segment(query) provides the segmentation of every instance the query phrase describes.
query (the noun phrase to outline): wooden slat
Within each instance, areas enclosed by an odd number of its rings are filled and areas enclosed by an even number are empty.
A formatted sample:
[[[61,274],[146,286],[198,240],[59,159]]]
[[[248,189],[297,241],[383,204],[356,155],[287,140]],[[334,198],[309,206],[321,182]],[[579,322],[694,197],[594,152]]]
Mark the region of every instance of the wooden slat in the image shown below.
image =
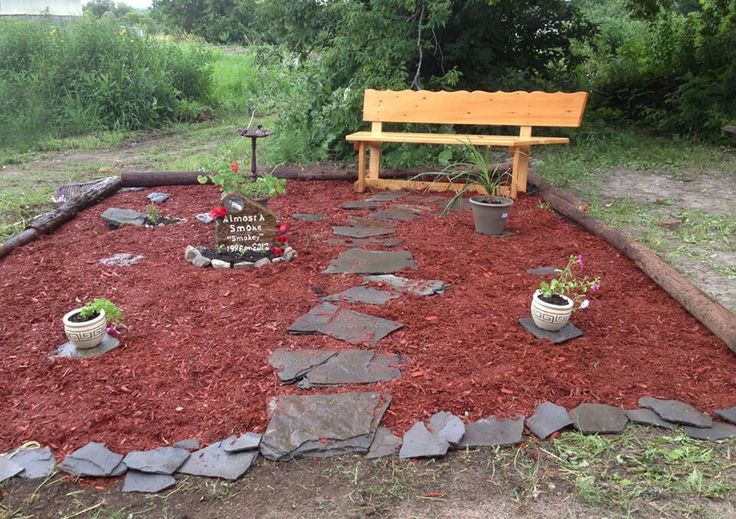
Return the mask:
[[[459,183],[403,180],[371,179],[369,177],[366,181],[366,186],[378,189],[397,191],[400,190],[423,190],[435,192],[456,192],[462,189],[465,184]],[[482,194],[487,194],[485,190],[478,185],[469,187],[468,192]],[[510,196],[510,191],[508,187],[502,186],[497,194],[501,196]],[[355,189],[358,189],[358,182],[355,182]]]
[[[374,133],[370,131],[362,131],[347,135],[346,140],[353,142],[385,142],[431,144],[444,144],[457,145],[468,144],[480,146],[490,146],[511,147],[529,145],[568,144],[570,139],[563,137],[535,137],[501,136],[462,134],[424,133],[392,132]]]
[[[404,91],[381,91],[369,89],[364,93],[364,120],[374,122],[487,125],[579,127],[581,123],[587,98],[587,92],[564,93],[528,92],[493,92],[473,91],[441,92],[402,90]]]

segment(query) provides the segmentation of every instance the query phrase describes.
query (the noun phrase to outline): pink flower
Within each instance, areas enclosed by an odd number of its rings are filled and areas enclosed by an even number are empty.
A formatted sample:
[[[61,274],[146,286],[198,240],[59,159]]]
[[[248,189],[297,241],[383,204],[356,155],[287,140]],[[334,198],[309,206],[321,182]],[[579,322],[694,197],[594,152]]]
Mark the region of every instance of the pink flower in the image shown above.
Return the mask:
[[[599,291],[601,287],[600,286],[599,284],[595,284],[590,287],[591,292],[595,292]]]
[[[278,232],[283,234],[284,233],[288,232],[289,228],[289,227],[287,224],[283,223],[281,225],[280,223],[277,227]]]
[[[116,327],[111,325],[106,328],[106,333],[111,336],[114,337],[120,337],[120,332]]]
[[[581,267],[585,266],[584,265],[583,259],[582,255],[578,255],[576,261],[577,264]]]

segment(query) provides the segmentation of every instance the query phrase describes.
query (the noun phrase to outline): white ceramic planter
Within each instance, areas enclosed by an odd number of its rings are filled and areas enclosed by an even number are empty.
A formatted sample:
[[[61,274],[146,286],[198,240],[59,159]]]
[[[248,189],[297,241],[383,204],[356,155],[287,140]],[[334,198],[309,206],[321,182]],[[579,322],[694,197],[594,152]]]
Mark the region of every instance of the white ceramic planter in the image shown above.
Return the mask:
[[[566,300],[568,304],[564,306],[550,304],[543,301],[538,297],[541,291],[537,290],[533,296],[531,306],[531,312],[534,323],[541,329],[549,331],[558,331],[567,324],[573,308],[574,303],[571,299],[565,296],[561,296]]]
[[[64,315],[63,320],[66,336],[78,349],[88,349],[93,348],[99,345],[104,337],[106,331],[107,319],[104,310],[100,310],[100,315],[91,320],[83,322],[75,322],[68,320],[71,316],[79,312],[82,308],[77,308]]]

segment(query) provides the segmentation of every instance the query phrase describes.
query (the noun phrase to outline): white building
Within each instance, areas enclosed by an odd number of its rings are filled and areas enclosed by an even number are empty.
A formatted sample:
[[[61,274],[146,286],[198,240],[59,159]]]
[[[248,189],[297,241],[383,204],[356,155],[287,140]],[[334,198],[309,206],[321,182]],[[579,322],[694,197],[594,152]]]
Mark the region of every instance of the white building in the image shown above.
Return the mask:
[[[0,0],[0,16],[35,16],[47,14],[52,16],[69,17],[77,17],[82,15],[82,9],[81,0]]]

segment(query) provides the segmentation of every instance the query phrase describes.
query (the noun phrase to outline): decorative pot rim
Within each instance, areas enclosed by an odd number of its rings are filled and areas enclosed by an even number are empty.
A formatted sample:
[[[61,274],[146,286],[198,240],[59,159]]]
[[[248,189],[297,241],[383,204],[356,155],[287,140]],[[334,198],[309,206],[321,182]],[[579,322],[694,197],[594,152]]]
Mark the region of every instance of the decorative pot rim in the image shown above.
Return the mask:
[[[105,319],[106,315],[104,309],[100,309],[100,314],[96,317],[92,319],[85,321],[78,322],[70,321],[70,317],[80,312],[84,307],[80,307],[72,310],[66,313],[63,317],[63,321],[65,325],[74,326],[86,325],[92,323]]]
[[[533,295],[533,299],[537,301],[540,304],[554,309],[563,310],[572,309],[574,305],[574,301],[570,298],[564,295],[556,294],[569,302],[565,305],[557,305],[549,303],[545,301],[540,298],[541,292],[540,290],[536,290]]]
[[[513,199],[506,197],[498,196],[494,195],[490,196],[482,195],[477,195],[469,198],[470,203],[476,205],[484,207],[492,207],[497,208],[510,207],[513,203]],[[480,200],[484,198],[500,201],[500,203],[491,204],[485,203]]]

